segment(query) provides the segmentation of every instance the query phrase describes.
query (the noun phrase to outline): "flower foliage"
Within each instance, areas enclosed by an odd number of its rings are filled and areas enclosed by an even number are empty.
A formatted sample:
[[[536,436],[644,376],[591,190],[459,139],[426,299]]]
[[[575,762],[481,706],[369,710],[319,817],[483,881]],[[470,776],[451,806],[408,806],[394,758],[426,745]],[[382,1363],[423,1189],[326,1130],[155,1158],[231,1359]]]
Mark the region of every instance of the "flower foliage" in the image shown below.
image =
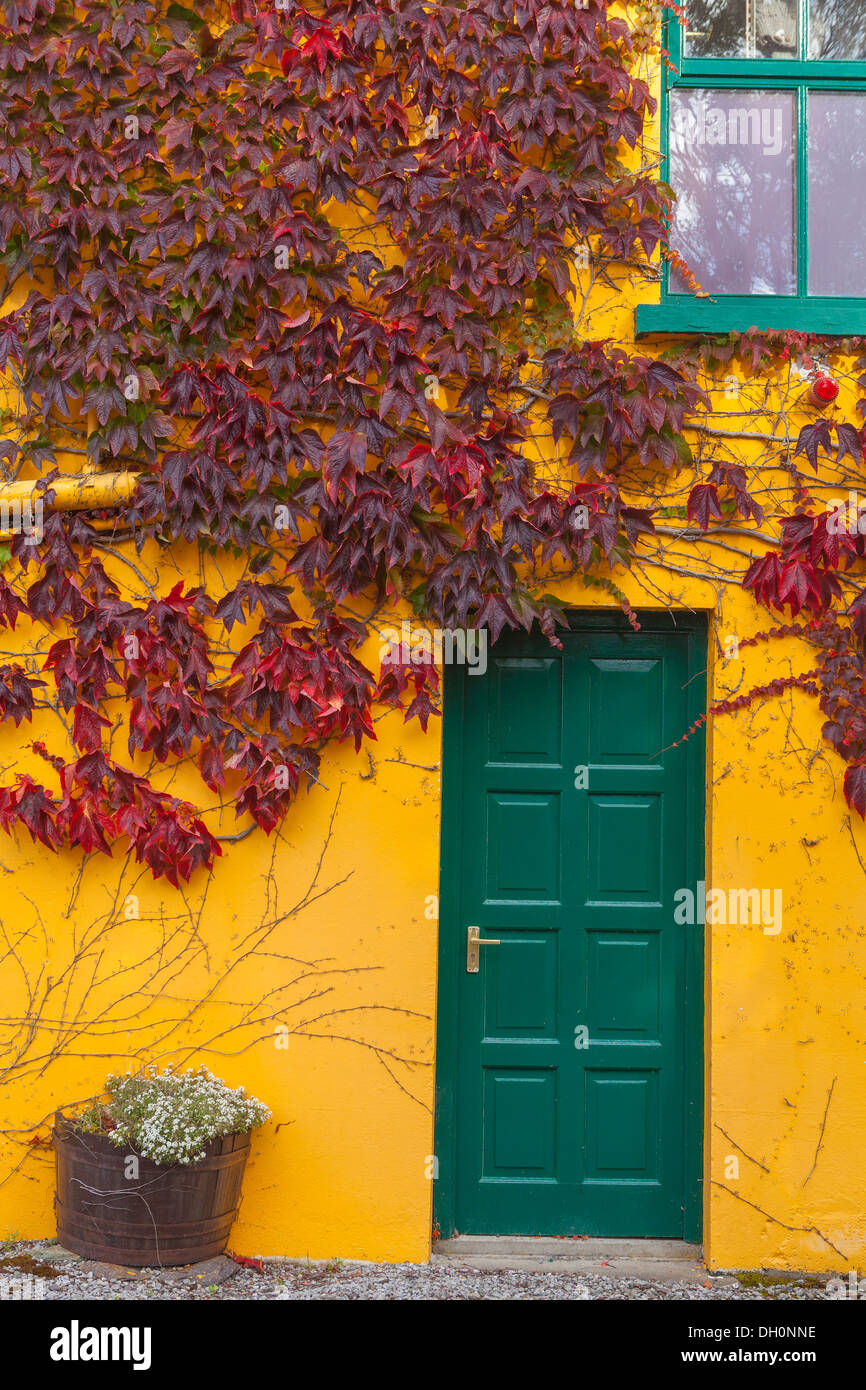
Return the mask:
[[[245,1095],[244,1088],[232,1089],[204,1067],[177,1073],[170,1065],[161,1071],[154,1065],[134,1074],[109,1076],[106,1083],[109,1101],[96,1103],[78,1117],[77,1126],[83,1132],[104,1132],[117,1147],[131,1147],[141,1156],[158,1163],[191,1165],[206,1157],[206,1145],[213,1140],[235,1133],[245,1133],[269,1120],[272,1112],[261,1102]]]
[[[277,825],[333,740],[370,741],[377,701],[425,721],[438,710],[435,669],[370,671],[358,654],[383,604],[405,600],[439,627],[540,628],[554,641],[560,613],[543,580],[550,568],[604,578],[654,529],[651,509],[629,503],[623,478],[636,467],[668,476],[692,463],[682,423],[703,398],[690,369],[580,338],[568,327],[544,342],[554,305],[571,304],[574,248],[589,244],[606,263],[646,260],[666,238],[667,190],[633,153],[655,103],[632,63],[637,37],[603,0],[488,0],[430,5],[414,0],[206,4],[195,11],[164,0],[6,0],[0,6],[0,270],[6,311],[0,317],[0,362],[20,388],[21,409],[0,447],[9,474],[42,475],[48,490],[70,448],[96,470],[133,470],[138,483],[125,517],[138,545],[196,545],[221,576],[239,561],[241,577],[128,601],[104,566],[99,515],[48,512],[40,545],[14,538],[15,581],[0,577],[0,625],[48,625],[56,639],[39,671],[0,666],[0,714],[20,725],[40,698],[53,702],[70,730],[63,754],[35,744],[53,776],[0,788],[0,826],[25,829],[43,845],[109,853],[117,842],[173,884],[212,864],[221,847],[197,808],[152,784],[161,767],[195,761],[204,786],[268,832]],[[703,530],[725,515],[761,520],[740,468],[719,466],[692,491],[688,517]],[[795,557],[783,574],[750,574],[757,595],[815,610],[836,592],[825,559]],[[539,475],[531,442],[538,430],[550,432],[568,460],[564,485]],[[117,762],[109,738],[120,721],[130,765]]]
[[[107,702],[121,700],[129,750],[158,764],[195,757],[204,783],[270,831],[333,739],[373,739],[372,704],[380,698],[426,720],[436,709],[435,670],[370,672],[355,655],[370,626],[353,615],[361,602],[412,596],[416,611],[440,624],[555,629],[557,610],[532,584],[538,565],[557,555],[579,569],[628,555],[650,519],[620,498],[615,469],[632,461],[682,462],[679,427],[698,390],[675,369],[581,342],[549,349],[539,366],[549,425],[572,451],[574,490],[539,486],[525,446],[531,429],[521,382],[527,307],[568,296],[574,237],[591,237],[610,258],[651,254],[662,236],[663,199],[654,180],[619,159],[636,144],[652,98],[629,68],[632,38],[604,3],[425,5],[418,0],[280,7],[237,0],[228,13],[125,0],[28,0],[5,5],[1,45],[0,228],[4,291],[21,301],[0,320],[0,360],[20,381],[25,427],[0,445],[12,466],[31,465],[50,479],[62,449],[90,419],[81,441],[93,468],[134,468],[140,481],[126,518],[137,536],[248,558],[243,577],[220,594],[179,586],[138,606],[124,601],[102,563],[93,515],[51,514],[38,552],[17,537],[14,553],[28,579],[22,595],[3,581],[0,621],[26,616],[61,629],[38,678],[9,667],[0,676],[0,702],[8,718],[29,718],[37,681],[47,676],[71,721],[72,757],[45,752],[60,788],[24,779],[0,795],[0,825],[24,825],[41,843],[107,852],[121,838],[155,872],[177,882],[220,851],[193,806],[160,792],[106,754]],[[238,623],[247,639],[226,674],[213,655]],[[575,507],[588,507],[589,526],[574,528]]]

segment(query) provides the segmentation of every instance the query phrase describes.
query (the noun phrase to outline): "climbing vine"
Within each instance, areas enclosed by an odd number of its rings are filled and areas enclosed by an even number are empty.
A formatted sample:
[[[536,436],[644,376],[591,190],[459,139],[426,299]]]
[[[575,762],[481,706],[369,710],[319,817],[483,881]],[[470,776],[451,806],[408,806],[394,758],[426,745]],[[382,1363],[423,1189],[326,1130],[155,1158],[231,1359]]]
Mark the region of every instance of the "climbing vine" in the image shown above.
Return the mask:
[[[390,705],[425,727],[440,705],[432,663],[367,664],[360,656],[384,613],[402,604],[438,627],[541,628],[554,643],[563,612],[550,587],[570,575],[604,586],[636,620],[614,577],[670,534],[700,557],[732,529],[762,537],[743,582],[816,648],[815,670],[794,680],[821,699],[827,741],[847,760],[845,795],[866,812],[866,724],[861,716],[866,599],[855,587],[863,535],[831,533],[813,482],[825,457],[856,475],[862,458],[860,429],[832,415],[804,425],[795,439],[760,417],[789,505],[778,534],[763,532],[767,508],[748,469],[708,422],[710,376],[735,366],[746,378],[861,350],[861,345],[755,333],[638,352],[591,334],[590,294],[657,276],[658,252],[680,265],[667,233],[671,200],[647,135],[655,112],[648,71],[659,60],[659,4],[637,5],[627,23],[602,0],[425,4],[418,0],[206,4],[196,9],[142,0],[8,0],[0,33],[0,363],[10,383],[0,445],[3,481],[33,480],[44,523],[12,528],[11,557],[0,580],[0,623],[34,640],[0,667],[0,713],[17,728],[50,710],[56,732],[30,745],[47,766],[43,781],[23,772],[0,788],[0,824],[51,847],[110,853],[117,843],[175,885],[221,853],[206,807],[170,792],[173,768],[195,761],[203,788],[247,828],[275,829],[334,742],[375,740],[375,711]],[[90,476],[131,475],[134,491],[122,511],[51,509],[58,485],[83,467]],[[156,545],[170,558],[194,546],[202,582],[150,585],[132,557]]]

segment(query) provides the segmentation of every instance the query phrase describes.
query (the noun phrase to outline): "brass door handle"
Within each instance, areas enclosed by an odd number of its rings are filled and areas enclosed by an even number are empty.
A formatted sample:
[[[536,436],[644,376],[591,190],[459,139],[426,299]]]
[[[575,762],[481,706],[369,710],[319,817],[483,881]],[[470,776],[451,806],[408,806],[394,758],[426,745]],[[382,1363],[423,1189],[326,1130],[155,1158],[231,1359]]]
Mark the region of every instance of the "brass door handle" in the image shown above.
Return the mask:
[[[497,939],[480,939],[480,927],[470,925],[467,929],[467,959],[466,968],[468,973],[479,973],[479,947],[486,945],[501,945],[501,941]]]

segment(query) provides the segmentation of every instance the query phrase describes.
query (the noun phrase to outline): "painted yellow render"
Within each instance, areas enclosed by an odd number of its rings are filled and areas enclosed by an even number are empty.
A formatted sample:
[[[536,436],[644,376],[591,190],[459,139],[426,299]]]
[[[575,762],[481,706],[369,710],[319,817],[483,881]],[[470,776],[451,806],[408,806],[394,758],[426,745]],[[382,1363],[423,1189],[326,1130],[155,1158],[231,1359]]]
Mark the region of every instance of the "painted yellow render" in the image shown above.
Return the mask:
[[[19,1065],[7,1051],[0,1086],[4,1130],[21,1127],[0,1149],[0,1234],[44,1235],[53,1230],[51,1152],[11,1142],[47,1134],[50,1111],[99,1090],[106,1071],[142,1056],[185,1057],[180,1045],[197,1046],[212,1069],[267,1101],[275,1119],[255,1137],[232,1247],[245,1253],[422,1261],[429,1254],[435,1001],[440,737],[436,726],[426,736],[387,713],[369,759],[347,752],[326,762],[321,786],[302,798],[276,844],[258,834],[228,848],[209,885],[196,884],[184,895],[94,855],[76,887],[78,862],[4,837],[0,850],[2,880],[0,1012],[5,1019],[27,1012],[23,970],[37,980],[41,968],[66,991],[72,949],[96,922],[92,955],[101,984],[88,995],[85,971],[63,1010],[47,1010]],[[866,834],[849,820],[831,758],[820,751],[819,715],[806,696],[714,721],[708,766],[708,881],[718,888],[782,888],[785,917],[778,935],[766,935],[760,925],[707,927],[707,1093],[706,1254],[712,1267],[861,1268],[866,1251],[866,1183],[858,1149],[866,1113],[863,890]],[[715,637],[752,633],[757,625],[751,597],[727,586],[720,609],[710,585],[684,579],[669,589],[669,605],[711,610]],[[751,650],[739,663],[714,661],[713,682],[717,694],[767,677],[767,658]],[[266,944],[271,955],[226,970],[248,947],[250,930],[288,911]],[[242,1027],[254,1002],[279,987],[284,1033],[272,1020]],[[66,1056],[40,1073],[63,1011],[67,1017]],[[593,605],[596,597],[572,583],[560,592],[577,606]],[[775,657],[803,670],[805,654],[788,642]],[[633,604],[650,606],[638,579],[622,585]],[[131,893],[138,897],[138,918],[127,920]],[[176,1024],[206,995],[207,1001],[188,1022]],[[166,968],[152,977],[161,949]]]
[[[378,743],[357,759],[349,748],[325,760],[321,786],[302,796],[277,839],[255,834],[227,847],[209,882],[198,880],[182,895],[117,861],[93,855],[79,877],[79,858],[52,855],[25,840],[0,839],[0,1235],[43,1236],[53,1231],[51,1151],[26,1141],[49,1134],[51,1111],[100,1090],[106,1072],[146,1056],[198,1061],[267,1102],[275,1119],[255,1136],[232,1246],[242,1253],[421,1261],[429,1257],[435,1145],[433,1126],[441,746],[437,720],[425,736],[390,712],[377,722]],[[707,744],[707,882],[718,889],[781,888],[784,920],[777,935],[759,926],[706,926],[705,1254],[712,1268],[862,1269],[866,1260],[866,1175],[859,1148],[866,1120],[866,925],[866,829],[849,815],[841,794],[841,765],[822,743],[816,703],[798,693],[710,723]],[[724,661],[725,647],[772,624],[738,585],[745,555],[761,544],[733,532],[699,548],[712,578],[701,578],[692,543],[665,537],[666,556],[648,544],[643,568],[616,580],[634,607],[702,609],[710,614],[710,685],[716,700],[811,663],[808,650],[787,639]],[[706,451],[722,439],[777,486],[779,476],[760,439],[779,432],[782,398],[798,428],[796,378],[747,380],[735,369],[714,383],[713,410],[692,442]],[[587,309],[593,334],[633,347],[633,305],[656,291],[623,276],[620,294],[594,288]],[[200,581],[198,554],[177,547],[169,556],[118,545],[108,567],[133,595],[140,591],[124,555],[153,579]],[[46,712],[30,731],[0,728],[0,760],[44,778],[45,766],[23,746],[53,732]],[[548,585],[575,607],[597,607],[609,597],[570,580]],[[202,789],[194,772],[181,769],[171,778],[171,791],[198,799]],[[844,415],[853,419],[854,373],[844,367]],[[561,475],[553,449],[540,442],[539,465]],[[671,480],[671,503],[683,505],[690,478]],[[828,500],[839,492],[829,472],[821,485]],[[361,654],[375,670],[377,642]],[[382,615],[383,628],[405,614]],[[259,931],[261,954],[249,953]]]
[[[388,714],[382,722],[381,746],[362,762],[349,750],[328,764],[327,785],[299,802],[296,815],[278,845],[258,834],[231,847],[209,883],[194,884],[184,900],[167,885],[98,855],[89,861],[78,888],[74,860],[4,839],[0,854],[3,908],[0,912],[0,1015],[6,1019],[27,1013],[24,971],[35,984],[42,970],[60,985],[54,1011],[48,1001],[21,1069],[5,1048],[0,1080],[2,1126],[47,1136],[52,1109],[100,1090],[107,1070],[139,1061],[143,1048],[168,1060],[184,1040],[214,1043],[201,1058],[218,1074],[266,1100],[275,1118],[255,1139],[232,1248],[248,1253],[423,1260],[429,1251],[432,1064],[436,937],[435,902],[437,872],[439,777],[416,766],[439,763],[438,731],[425,738]],[[25,1154],[27,1163],[0,1188],[0,1236],[13,1229],[28,1236],[53,1231],[51,1151],[10,1144],[6,1138],[0,1159],[4,1179]],[[67,1007],[61,1008],[74,950],[95,921],[93,955],[101,985],[89,991],[90,970],[79,972]],[[256,925],[287,913],[267,941],[267,957],[242,961]],[[39,1075],[63,1011],[72,1026],[63,1043],[71,1055]],[[280,990],[258,1013],[279,1005],[284,1023],[240,1024],[253,1002]],[[199,1019],[175,1026],[208,991],[214,991]],[[33,758],[29,770],[44,779],[45,767]]]

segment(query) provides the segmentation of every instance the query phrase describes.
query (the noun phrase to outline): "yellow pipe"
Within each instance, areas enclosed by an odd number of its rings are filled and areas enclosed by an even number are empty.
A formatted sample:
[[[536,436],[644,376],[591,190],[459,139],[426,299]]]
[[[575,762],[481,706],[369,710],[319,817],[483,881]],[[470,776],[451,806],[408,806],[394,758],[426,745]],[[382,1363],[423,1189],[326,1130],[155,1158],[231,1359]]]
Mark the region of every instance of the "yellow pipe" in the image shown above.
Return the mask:
[[[54,501],[49,505],[52,510],[66,511],[118,506],[130,499],[136,486],[138,474],[127,470],[118,472],[69,475],[56,479],[49,486],[54,493]],[[40,480],[17,481],[0,485],[0,505],[39,500],[40,494],[37,490],[41,485]]]
[[[119,507],[129,501],[136,487],[138,474],[126,470],[112,473],[90,473],[58,478],[48,485],[55,495],[51,503],[44,502],[40,490],[40,483],[36,480],[17,481],[0,485],[0,539],[7,539],[22,530],[33,531],[40,525],[41,505],[55,511],[68,511]]]

